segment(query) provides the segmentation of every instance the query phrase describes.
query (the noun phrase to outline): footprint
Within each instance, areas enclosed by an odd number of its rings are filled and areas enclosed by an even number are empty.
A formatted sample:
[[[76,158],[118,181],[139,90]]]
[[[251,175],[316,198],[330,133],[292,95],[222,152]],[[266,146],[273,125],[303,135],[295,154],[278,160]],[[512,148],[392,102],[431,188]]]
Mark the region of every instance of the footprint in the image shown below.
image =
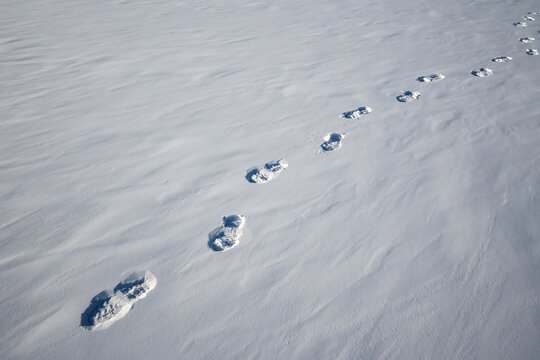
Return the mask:
[[[471,74],[478,77],[488,77],[493,75],[493,71],[491,69],[487,68],[479,68],[481,69],[471,71]]]
[[[535,18],[528,16],[523,16],[523,20],[530,21],[535,21]]]
[[[535,39],[534,37],[522,37],[524,38],[520,38],[520,42],[526,43],[530,43],[536,40]]]
[[[223,225],[215,229],[208,234],[209,238],[208,246],[214,251],[219,252],[228,250],[239,244],[239,240],[243,233],[242,229],[245,224],[245,215],[230,215],[223,217]]]
[[[134,303],[143,298],[152,290],[154,289],[157,283],[156,277],[149,271],[137,272],[132,274],[116,285],[113,291],[103,291],[94,297],[91,301],[88,307],[81,315],[81,321],[80,326],[89,330],[99,330],[106,329],[118,320],[124,317],[131,309]]]
[[[432,75],[418,77],[416,81],[428,83],[436,81],[439,81],[445,78],[446,77],[442,74],[430,74]]]
[[[341,147],[342,143],[342,141],[345,136],[344,134],[334,133],[329,133],[323,137],[324,142],[321,145],[322,150],[326,152],[335,150]]]
[[[492,58],[493,63],[494,62],[508,62],[512,60],[512,57],[506,56],[500,56],[502,57],[498,57]]]
[[[512,24],[516,27],[521,28],[527,27],[527,23],[523,22],[515,22]]]
[[[343,113],[341,117],[343,117],[349,119],[358,119],[363,115],[368,114],[372,112],[372,109],[369,107],[359,107],[357,109]]]
[[[421,95],[419,91],[404,91],[403,94],[400,95],[395,98],[400,102],[411,102],[418,99]]]
[[[528,15],[538,15],[539,13],[535,11],[531,11],[533,12],[528,12]]]
[[[248,171],[246,175],[247,180],[252,183],[266,183],[270,181],[279,175],[281,171],[287,168],[289,163],[282,159],[277,161],[273,161],[266,163],[264,167],[260,168],[256,168]]]
[[[533,56],[538,55],[538,50],[536,49],[527,49],[526,52],[527,55],[531,55]]]

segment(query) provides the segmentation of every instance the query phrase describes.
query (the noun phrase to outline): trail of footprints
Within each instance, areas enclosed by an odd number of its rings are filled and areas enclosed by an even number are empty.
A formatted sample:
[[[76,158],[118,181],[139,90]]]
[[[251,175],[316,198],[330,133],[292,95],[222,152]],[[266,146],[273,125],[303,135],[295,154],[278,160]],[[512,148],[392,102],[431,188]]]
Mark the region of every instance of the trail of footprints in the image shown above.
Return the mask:
[[[155,288],[157,281],[156,277],[149,271],[132,273],[114,287],[113,291],[103,291],[92,298],[89,305],[81,315],[80,327],[90,330],[97,330],[106,329],[118,320],[126,316],[136,302],[144,297]],[[243,233],[243,229],[246,223],[246,217],[242,215],[229,215],[223,217],[222,224],[208,234],[208,247],[215,252],[224,252],[238,245]],[[275,179],[288,167],[288,163],[283,159],[275,161],[271,161],[260,167],[248,170],[245,178],[249,183],[258,184],[265,184]],[[341,147],[346,134],[331,132],[323,136],[321,147],[322,152],[333,152]],[[341,117],[346,119],[357,120],[372,112],[371,107],[363,106],[350,111],[343,112]],[[407,90],[396,96],[396,100],[402,103],[408,103],[418,100],[421,96],[420,91]],[[435,73],[428,75],[420,76],[416,80],[422,83],[432,83],[446,79],[443,74]],[[526,28],[528,23],[536,20],[530,15],[538,15],[539,12],[531,11],[519,21],[512,23],[516,28]],[[486,67],[481,67],[472,71],[471,74],[476,77],[491,77],[494,71]],[[498,56],[490,60],[495,63],[507,63],[513,59],[509,56]],[[535,38],[531,36],[524,36],[519,39],[520,43],[529,44],[534,42]],[[532,56],[538,55],[538,49],[526,48],[525,53]]]
[[[512,24],[516,27],[521,28],[526,28],[527,26],[527,22],[531,22],[536,20],[535,18],[530,15],[537,15],[540,13],[536,11],[532,11],[527,13],[527,15],[522,17],[522,21],[515,22]],[[538,55],[538,50],[533,48],[528,48],[524,51],[527,55],[534,56]],[[525,43],[531,43],[535,41],[535,38],[530,36],[526,36],[528,37],[524,37],[520,38],[520,42]]]

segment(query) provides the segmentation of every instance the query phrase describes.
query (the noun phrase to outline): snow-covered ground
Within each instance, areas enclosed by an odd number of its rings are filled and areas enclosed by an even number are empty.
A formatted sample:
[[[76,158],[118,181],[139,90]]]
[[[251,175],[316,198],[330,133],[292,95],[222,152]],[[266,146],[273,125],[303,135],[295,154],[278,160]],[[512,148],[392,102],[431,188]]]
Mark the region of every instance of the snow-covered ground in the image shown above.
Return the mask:
[[[540,56],[527,55],[540,46],[540,15],[527,13],[540,10],[538,0],[456,0],[452,1],[298,0],[283,1],[199,0],[44,0],[2,0],[0,12],[0,359],[539,359],[540,350]],[[89,331],[85,314],[95,296],[135,272],[151,271],[158,284],[130,310],[121,306],[121,314],[102,331]],[[249,182],[249,171],[281,158],[290,166],[269,181]],[[224,251],[212,251],[213,230],[219,228],[233,232],[234,247]],[[344,135],[333,152],[321,149],[331,134]],[[226,224],[228,215],[244,215],[242,232]],[[396,100],[408,91],[418,97],[406,103]],[[492,76],[472,76],[480,68],[492,69]],[[431,75],[444,74],[444,80],[421,82]]]

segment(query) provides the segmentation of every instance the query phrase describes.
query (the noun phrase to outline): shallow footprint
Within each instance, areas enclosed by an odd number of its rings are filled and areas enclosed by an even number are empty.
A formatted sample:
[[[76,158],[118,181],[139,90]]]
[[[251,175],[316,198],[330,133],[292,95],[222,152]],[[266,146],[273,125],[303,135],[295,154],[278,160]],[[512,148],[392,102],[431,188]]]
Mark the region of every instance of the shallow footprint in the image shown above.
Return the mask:
[[[520,42],[525,43],[530,43],[536,40],[535,39],[534,37],[522,37],[524,38],[520,38]]]
[[[471,74],[478,77],[488,77],[493,75],[493,71],[491,69],[487,68],[479,68],[481,69],[471,71]]]
[[[417,80],[417,81],[421,82],[428,83],[436,81],[439,81],[445,78],[446,77],[442,74],[430,74],[432,75],[418,77]]]
[[[527,27],[527,23],[525,22],[515,22],[512,24],[516,27],[521,28]]]
[[[219,252],[228,250],[239,244],[239,240],[243,233],[242,229],[245,224],[245,216],[241,215],[231,215],[223,217],[223,225],[215,229],[208,234],[209,238],[208,246],[214,251]]]
[[[527,55],[531,55],[533,56],[538,55],[538,50],[536,49],[527,49],[526,52]]]
[[[329,133],[323,137],[324,142],[321,145],[322,150],[326,152],[335,150],[341,147],[342,143],[342,141],[345,136],[344,134],[334,133]]]
[[[343,118],[352,119],[358,119],[363,115],[368,114],[372,112],[372,109],[369,107],[360,107],[356,109],[351,111],[345,112],[342,115]]]
[[[288,163],[282,159],[277,161],[273,161],[266,163],[264,167],[260,168],[256,168],[248,171],[246,175],[247,180],[252,183],[266,183],[277,177],[281,172],[288,167]]]
[[[113,291],[103,291],[94,297],[91,301],[89,306],[81,315],[81,321],[80,326],[89,330],[99,330],[106,329],[118,320],[124,317],[131,309],[134,303],[143,298],[152,290],[154,289],[157,283],[156,277],[149,271],[141,272],[137,272],[132,274],[116,285]]]
[[[512,57],[506,56],[502,56],[498,57],[492,58],[492,61],[495,62],[508,62],[512,60]]]
[[[404,91],[403,94],[400,95],[395,98],[400,102],[411,102],[418,99],[421,95],[419,91]]]

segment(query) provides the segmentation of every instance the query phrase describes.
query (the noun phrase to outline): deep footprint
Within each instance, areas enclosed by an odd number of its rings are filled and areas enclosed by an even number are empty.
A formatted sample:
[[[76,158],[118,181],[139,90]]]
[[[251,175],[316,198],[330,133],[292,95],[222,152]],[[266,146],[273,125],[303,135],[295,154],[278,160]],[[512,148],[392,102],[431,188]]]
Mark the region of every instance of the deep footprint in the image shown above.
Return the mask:
[[[498,57],[492,58],[492,61],[495,62],[508,62],[512,60],[512,57],[506,56],[502,56]]]
[[[411,102],[416,100],[421,96],[420,92],[416,91],[406,91],[402,94],[396,97],[396,99],[400,102]]]
[[[277,161],[273,161],[266,163],[264,167],[260,168],[256,168],[248,171],[246,175],[246,179],[252,183],[266,183],[272,180],[278,176],[282,171],[288,167],[288,163],[282,159]]]
[[[514,26],[519,28],[523,28],[527,27],[527,23],[525,22],[517,22],[513,23]]]
[[[417,77],[417,81],[427,83],[443,80],[446,77],[442,74],[432,74],[430,75]]]
[[[526,43],[530,43],[536,40],[535,39],[534,37],[522,37],[524,38],[520,38],[520,42]]]
[[[530,21],[535,21],[535,18],[534,18],[530,16],[523,16],[523,20]]]
[[[342,143],[342,141],[345,136],[344,134],[334,133],[329,133],[323,137],[324,142],[321,145],[322,150],[326,152],[333,151],[341,147]]]
[[[343,118],[352,119],[358,119],[363,115],[364,115],[368,114],[372,112],[372,109],[369,107],[360,107],[356,109],[351,111],[345,112],[342,115]]]
[[[91,301],[88,307],[81,315],[81,321],[80,326],[89,330],[99,330],[106,329],[114,323],[125,316],[131,309],[134,303],[143,298],[152,290],[154,289],[157,283],[156,277],[150,271],[146,271],[142,273],[133,273],[124,280],[117,284],[113,291],[103,291],[94,297]]]
[[[493,71],[491,69],[487,68],[479,68],[481,69],[471,71],[471,74],[478,77],[488,77],[493,75]]]
[[[538,55],[538,50],[536,49],[527,49],[526,52],[527,55],[531,55],[534,56]]]
[[[243,233],[242,229],[245,225],[245,216],[241,215],[231,215],[223,217],[223,225],[215,229],[208,234],[209,238],[208,245],[213,251],[220,252],[228,250],[239,244],[239,240]]]

